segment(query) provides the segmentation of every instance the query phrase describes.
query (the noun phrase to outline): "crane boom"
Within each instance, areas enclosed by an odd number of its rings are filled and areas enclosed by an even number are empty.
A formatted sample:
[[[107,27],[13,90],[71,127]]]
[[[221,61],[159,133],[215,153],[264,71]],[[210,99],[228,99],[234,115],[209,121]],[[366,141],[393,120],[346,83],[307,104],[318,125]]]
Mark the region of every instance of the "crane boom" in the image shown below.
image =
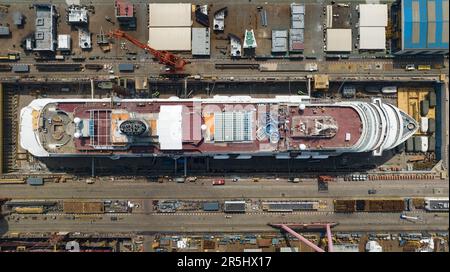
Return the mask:
[[[175,70],[183,70],[184,66],[189,63],[189,62],[184,59],[169,52],[164,50],[157,50],[153,48],[148,45],[141,42],[123,31],[119,30],[114,30],[109,33],[109,36],[117,38],[121,38],[127,40],[138,47],[145,50],[149,52],[161,63],[166,65]]]

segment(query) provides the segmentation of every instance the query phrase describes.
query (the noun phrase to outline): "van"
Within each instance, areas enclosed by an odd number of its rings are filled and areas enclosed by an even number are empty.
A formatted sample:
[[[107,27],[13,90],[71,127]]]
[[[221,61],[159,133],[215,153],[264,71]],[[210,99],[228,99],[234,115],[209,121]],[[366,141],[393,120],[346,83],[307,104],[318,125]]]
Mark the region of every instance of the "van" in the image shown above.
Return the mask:
[[[397,93],[397,87],[395,86],[386,86],[388,87],[383,87],[381,91],[382,91],[383,94],[392,94]]]

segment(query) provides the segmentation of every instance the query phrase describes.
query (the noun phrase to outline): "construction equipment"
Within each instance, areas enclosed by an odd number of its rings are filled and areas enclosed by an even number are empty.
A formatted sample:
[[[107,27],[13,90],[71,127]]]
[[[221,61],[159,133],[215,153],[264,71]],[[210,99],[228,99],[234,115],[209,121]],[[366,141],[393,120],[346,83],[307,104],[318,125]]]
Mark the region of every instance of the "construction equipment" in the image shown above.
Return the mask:
[[[331,230],[330,229],[338,224],[334,222],[319,223],[312,223],[307,224],[301,223],[280,223],[282,224],[277,223],[275,224],[269,223],[269,226],[281,229],[289,233],[298,239],[312,249],[317,252],[324,252],[326,251],[313,243],[297,232],[292,229],[310,230],[315,229],[325,229],[327,237],[327,242],[328,252],[333,252],[334,250],[333,240]]]
[[[115,22],[113,22],[111,17],[107,16],[105,16],[105,20],[107,21],[113,25],[115,25]]]
[[[140,42],[123,31],[119,30],[114,30],[109,33],[109,36],[119,38],[125,39],[142,49],[143,49],[151,53],[160,63],[168,66],[173,71],[182,71],[185,65],[189,63],[188,61],[167,51],[154,49],[148,45]]]

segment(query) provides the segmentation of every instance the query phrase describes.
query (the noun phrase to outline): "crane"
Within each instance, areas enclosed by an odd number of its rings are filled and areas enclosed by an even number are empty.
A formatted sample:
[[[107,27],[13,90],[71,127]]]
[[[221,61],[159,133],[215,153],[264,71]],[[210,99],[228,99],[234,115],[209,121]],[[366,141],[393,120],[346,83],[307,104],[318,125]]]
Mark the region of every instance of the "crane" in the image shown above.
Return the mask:
[[[109,32],[109,36],[112,37],[125,39],[132,43],[138,47],[145,50],[149,52],[161,63],[168,66],[175,71],[182,71],[185,65],[190,63],[184,59],[169,52],[164,50],[157,50],[153,48],[148,45],[141,42],[129,35],[123,31],[117,29],[113,31]]]

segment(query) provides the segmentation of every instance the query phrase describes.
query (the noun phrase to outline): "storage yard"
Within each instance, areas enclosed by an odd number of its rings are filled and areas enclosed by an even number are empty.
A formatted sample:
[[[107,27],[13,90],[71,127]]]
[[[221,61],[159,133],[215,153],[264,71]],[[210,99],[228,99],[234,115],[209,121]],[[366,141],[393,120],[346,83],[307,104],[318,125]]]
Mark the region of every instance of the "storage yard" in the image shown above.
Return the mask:
[[[0,152],[0,251],[165,252],[448,252],[448,110],[448,1],[391,0],[380,3],[325,1],[253,1],[164,3],[127,0],[82,2],[72,6],[60,0],[53,3],[4,0],[0,6]],[[415,21],[429,27],[418,31]]]

